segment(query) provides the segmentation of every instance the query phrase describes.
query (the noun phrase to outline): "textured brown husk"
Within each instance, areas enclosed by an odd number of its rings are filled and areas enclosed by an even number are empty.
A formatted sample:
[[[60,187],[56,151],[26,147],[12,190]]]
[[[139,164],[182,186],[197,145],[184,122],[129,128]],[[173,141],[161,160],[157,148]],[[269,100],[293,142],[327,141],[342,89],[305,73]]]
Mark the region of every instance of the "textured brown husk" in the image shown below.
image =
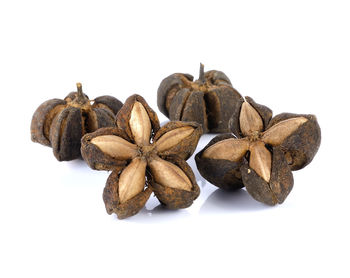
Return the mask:
[[[272,115],[272,110],[266,106],[256,103],[251,97],[247,96],[245,96],[246,101],[257,111],[261,118],[264,124],[264,129],[266,129],[271,119]],[[231,132],[237,136],[237,138],[241,138],[244,137],[241,131],[239,121],[240,114],[241,110],[241,106],[243,102],[239,103],[240,106],[239,109],[235,109],[233,113],[232,112],[231,117],[229,121],[229,128]]]
[[[101,108],[92,108],[92,109],[96,114],[97,119],[97,124],[98,128],[108,127],[112,127],[115,126],[115,116],[111,111]],[[89,129],[89,132],[93,132],[95,130],[90,131]]]
[[[293,186],[293,177],[290,169],[286,161],[282,152],[279,147],[274,147],[272,150],[272,158],[271,177],[269,183],[260,177],[253,169],[249,167],[248,163],[243,164],[241,168],[242,178],[244,184],[249,194],[255,199],[268,205],[275,205],[284,201],[290,192]]]
[[[188,207],[199,194],[199,188],[196,183],[192,170],[185,161],[194,151],[202,132],[200,126],[196,123],[186,122],[169,122],[160,129],[158,117],[141,96],[134,95],[129,97],[117,115],[117,128],[102,128],[90,134],[86,134],[82,139],[82,147],[81,152],[83,157],[91,168],[99,170],[114,170],[107,182],[103,197],[105,202],[108,213],[115,212],[120,219],[135,215],[145,204],[153,189],[157,197],[163,204],[172,209]],[[176,172],[173,177],[166,175],[157,176],[159,168],[166,169],[172,169]],[[133,144],[129,150],[133,153],[128,154],[129,148],[121,157],[118,153],[126,144],[125,140]],[[133,168],[135,160],[142,161],[145,168]],[[100,138],[92,143],[92,139],[105,135],[113,135],[121,138]],[[121,204],[118,196],[119,180],[120,176],[122,181],[121,194]],[[146,188],[141,192],[143,181],[143,175],[146,175]],[[131,114],[138,115],[141,104],[143,115],[132,118]],[[158,184],[153,180],[151,172],[158,180]],[[183,185],[177,175],[181,176],[185,181]],[[131,192],[129,200],[124,192]],[[129,179],[129,173],[138,178]],[[120,158],[115,159],[107,153]],[[137,102],[137,108],[133,105]],[[114,143],[118,146],[109,145]],[[121,160],[122,156],[127,159]],[[150,139],[148,136],[151,130]],[[174,184],[175,179],[178,183]],[[146,128],[138,128],[141,126]]]
[[[229,131],[228,122],[234,110],[239,109],[240,105],[244,100],[241,96],[232,86],[230,81],[224,73],[212,70],[207,72],[202,76],[203,80],[198,80],[192,83],[193,77],[187,79],[188,75],[178,73],[169,76],[162,81],[157,92],[158,100],[158,107],[160,111],[172,120],[190,121],[194,121],[201,124],[204,133],[211,132],[216,132],[220,133]],[[207,86],[205,91],[198,90],[198,86],[201,84]]]
[[[94,103],[92,106],[93,108],[97,107],[106,108],[110,109],[113,113],[115,115],[117,114],[123,105],[123,103],[114,97],[106,95],[102,96],[95,98]],[[100,105],[102,104],[103,106]]]
[[[87,95],[76,92],[71,92],[66,96],[64,100],[57,99],[53,99],[45,102],[38,107],[33,116],[31,124],[31,140],[47,146],[52,146],[55,157],[60,161],[77,159],[81,157],[80,152],[80,138],[86,133],[95,131],[97,128],[115,126],[115,114],[121,106],[121,102],[115,98],[110,96],[106,96],[98,97],[91,106]],[[81,84],[77,83],[77,88],[81,90]]]
[[[119,219],[124,219],[128,217],[132,216],[136,214],[144,207],[152,192],[152,190],[150,187],[146,187],[143,191],[124,203],[119,203],[118,190],[119,178],[121,169],[117,169],[112,172],[108,178],[104,190],[103,195],[103,199],[105,204],[106,210],[108,214],[116,213]]]
[[[217,85],[223,85],[221,84],[228,85],[232,85],[230,80],[229,79],[226,75],[226,74],[221,71],[214,70],[210,70],[210,71],[205,72],[205,79],[209,80],[212,84]]]
[[[48,137],[45,136],[44,126],[49,123],[46,123],[47,117],[50,112],[58,106],[62,106],[63,108],[66,103],[66,101],[59,99],[53,99],[46,101],[39,106],[34,113],[32,118],[31,125],[31,139],[33,142],[37,142],[43,145],[50,146],[51,146],[51,144]],[[52,119],[53,119],[55,115],[53,115]]]
[[[229,162],[222,159],[215,159],[203,158],[203,153],[209,146],[214,144],[227,138],[234,138],[233,135],[226,135],[221,137],[217,137],[204,148],[201,152],[196,155],[196,161],[198,169],[202,176],[215,185],[223,188],[227,188],[230,181],[233,183],[240,183],[245,185],[248,192],[257,200],[269,205],[274,205],[284,201],[292,189],[293,185],[293,177],[291,171],[299,169],[310,163],[319,148],[321,137],[321,133],[320,128],[314,115],[283,113],[272,118],[272,111],[267,107],[256,103],[249,97],[245,97],[246,101],[250,104],[249,109],[253,108],[259,115],[261,119],[257,116],[250,118],[244,112],[241,116],[241,111],[237,111],[232,116],[230,123],[231,131],[239,138],[245,137],[242,142],[249,142],[249,150],[234,170],[240,169],[241,177],[236,175],[227,181],[223,180],[224,175],[229,172]],[[274,126],[284,120],[289,120],[275,127]],[[212,157],[224,157],[213,154],[209,152]],[[243,133],[240,127],[242,123],[244,131]],[[262,149],[266,150],[262,153],[257,155]],[[254,121],[250,126],[249,121]],[[239,119],[242,115],[243,119]]]
[[[269,184],[272,192],[273,192],[279,204],[283,203],[291,191],[293,187],[294,181],[292,173],[290,168],[288,164],[280,147],[272,147],[272,161],[271,176]]]
[[[76,92],[72,92],[68,94],[64,99],[67,103],[68,102],[72,101],[76,98],[78,93]],[[88,98],[89,100],[88,94],[87,96],[84,92],[83,94],[87,100]]]
[[[197,91],[198,92],[193,92],[189,93],[189,95],[186,99],[186,101],[183,106],[181,116],[179,120],[183,121],[192,122],[196,122],[201,125],[204,133],[208,132],[209,131],[207,127],[208,126],[207,122],[205,101],[204,100],[204,96],[203,92]]]
[[[272,110],[266,106],[256,103],[251,97],[247,96],[245,98],[248,103],[252,105],[254,109],[258,112],[263,121],[264,125],[264,129],[266,129],[272,117]]]
[[[304,117],[309,120],[302,125],[291,135],[284,140],[280,146],[282,150],[285,154],[288,163],[292,170],[298,170],[303,168],[311,162],[318,150],[320,145],[321,139],[321,131],[316,116],[308,114],[303,114],[283,113],[275,116],[269,123],[268,128],[276,124],[281,121],[292,118],[299,117]]]
[[[231,117],[234,112],[240,110],[240,107],[244,100],[234,88],[226,86],[222,86],[217,88],[212,89],[212,93],[216,95],[218,99],[217,101],[219,106],[216,110],[208,109],[208,125],[210,132],[217,133],[228,132],[230,131],[228,125],[229,121]],[[207,107],[210,106],[207,100]],[[214,115],[209,115],[212,113]]]
[[[129,124],[131,113],[133,106],[136,101],[140,102],[144,107],[150,119],[153,133],[156,133],[159,129],[160,127],[158,117],[156,113],[154,111],[140,95],[135,95],[130,96],[127,100],[126,100],[124,105],[123,106],[119,111],[117,117],[117,126],[122,130],[132,139],[134,138],[131,131]]]
[[[223,189],[228,190],[236,190],[241,188],[244,186],[241,179],[241,175],[240,168],[243,162],[235,162],[227,160],[219,159],[212,159],[206,158],[202,156],[204,151],[212,145],[220,141],[230,138],[236,138],[231,134],[222,134],[224,135],[219,135],[214,138],[207,144],[203,150],[196,154],[195,159],[198,170],[203,177],[211,183]]]
[[[115,135],[120,137],[130,142],[132,141],[121,129],[108,127],[99,129],[92,133],[89,133],[83,136],[81,140],[81,153],[83,158],[92,169],[99,170],[112,170],[118,167],[126,165],[127,161],[123,160],[119,160],[112,157],[104,153],[95,145],[91,143],[92,139],[98,136],[107,135]]]
[[[82,120],[81,113],[80,109],[73,107],[68,107],[56,116],[52,123],[50,131],[50,140],[54,155],[59,161],[63,161],[72,160],[80,157],[80,152],[82,132]]]
[[[161,185],[157,183],[151,178],[150,183],[156,196],[163,205],[170,209],[177,209],[186,208],[190,206],[193,202],[199,195],[200,190],[196,182],[196,180],[191,168],[185,161],[178,157],[174,156],[163,157],[168,161],[171,162],[179,167],[186,175],[190,180],[192,184],[192,190],[190,191],[178,189]]]
[[[194,128],[194,130],[192,134],[183,140],[178,144],[167,150],[159,153],[160,156],[165,156],[176,155],[180,157],[185,160],[186,160],[192,155],[195,150],[201,135],[202,135],[202,130],[201,126],[194,122],[185,122],[175,121],[173,122],[169,122],[160,128],[155,135],[153,140],[155,142],[163,135],[168,132],[177,128],[185,127],[186,126],[190,126]]]
[[[169,76],[162,81],[158,89],[157,94],[157,104],[159,109],[162,113],[168,117],[169,117],[169,111],[166,104],[168,96],[168,94],[171,90],[178,91],[182,89],[185,85],[184,84],[184,80],[186,80],[189,82],[193,81],[193,76],[188,74],[176,73]]]
[[[172,99],[169,106],[169,115],[168,117],[174,121],[180,121],[182,117],[182,112],[183,114],[184,107],[188,98],[191,93],[189,89],[188,88],[184,88],[180,90],[176,93],[176,94]]]

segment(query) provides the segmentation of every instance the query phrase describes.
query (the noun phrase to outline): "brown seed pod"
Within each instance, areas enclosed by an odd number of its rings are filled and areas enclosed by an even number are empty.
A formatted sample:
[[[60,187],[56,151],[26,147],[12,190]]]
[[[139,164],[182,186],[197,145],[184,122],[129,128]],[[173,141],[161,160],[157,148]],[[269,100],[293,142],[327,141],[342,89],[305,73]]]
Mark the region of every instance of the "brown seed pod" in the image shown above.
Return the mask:
[[[285,156],[289,165],[293,171],[301,169],[311,162],[317,152],[320,145],[321,137],[321,131],[315,115],[300,114],[302,115],[288,113],[284,113],[276,115],[269,123],[268,129],[273,126],[282,121],[301,116],[309,120],[303,125],[295,132],[281,142],[280,146],[282,150],[285,154]]]
[[[240,159],[236,162],[223,159],[216,159],[208,157],[203,157],[203,152],[211,146],[218,142],[225,141],[223,140],[235,138],[233,134],[223,134],[217,136],[211,140],[203,150],[196,154],[195,159],[197,167],[201,175],[207,180],[211,183],[223,189],[228,190],[235,190],[244,187],[241,176],[240,168],[242,163]]]
[[[185,208],[189,207],[192,203],[199,195],[200,191],[198,186],[194,186],[192,190],[187,190],[186,187],[180,188],[175,185],[168,185],[166,181],[165,182],[157,181],[155,176],[155,180],[151,181],[153,191],[160,202],[168,208],[173,209]],[[189,184],[196,184],[195,176],[190,167],[184,160],[175,155],[166,157],[166,160],[172,163],[178,167],[186,176],[189,180]],[[171,181],[171,183],[175,183],[175,179]],[[157,172],[157,169],[154,170]]]
[[[264,105],[258,104],[250,97],[246,95],[245,100],[246,102],[251,105],[261,118],[263,126],[263,129],[266,129],[272,117],[272,110]],[[241,133],[240,124],[240,119],[243,117],[240,117],[242,105],[241,105],[239,109],[235,110],[231,117],[229,121],[229,126],[230,132],[232,132],[237,138],[241,138],[245,136]],[[247,118],[246,116],[245,119]]]
[[[271,176],[268,182],[258,174],[254,169],[250,167],[248,163],[244,163],[241,167],[242,180],[249,194],[255,199],[266,204],[270,205],[274,205],[278,203],[282,203],[288,195],[292,189],[293,185],[293,176],[289,167],[285,159],[282,151],[277,147],[273,147],[272,155],[271,172]]]
[[[213,184],[226,189],[233,189],[241,184],[245,186],[248,192],[258,201],[271,205],[283,202],[290,192],[293,186],[293,178],[291,170],[299,169],[310,163],[319,148],[321,137],[320,129],[315,116],[284,113],[272,118],[272,111],[265,106],[257,104],[250,98],[246,96],[246,100],[242,105],[238,113],[234,114],[230,121],[230,126],[236,137],[231,135],[217,136],[200,152],[196,156],[196,161],[199,172]]]
[[[80,157],[80,141],[82,136],[87,133],[92,132],[99,128],[104,127],[115,126],[115,115],[122,106],[121,102],[115,98],[110,96],[101,96],[95,99],[92,104],[87,95],[83,94],[81,84],[77,82],[77,92],[70,93],[64,100],[58,99],[52,99],[45,102],[39,106],[32,117],[31,128],[31,137],[32,141],[48,146],[52,147],[54,155],[59,161],[72,160]]]
[[[233,88],[230,81],[223,72],[212,70],[204,73],[204,67],[201,63],[199,79],[194,82],[192,76],[188,74],[175,73],[169,76],[162,81],[158,89],[157,95],[158,107],[161,112],[173,121],[192,121],[201,124],[204,133],[211,132],[216,133],[229,132],[228,126],[228,122],[232,114],[240,108],[241,104],[244,100],[240,94]]]
[[[133,95],[127,99],[124,105],[119,112],[116,120],[117,128],[102,128],[83,137],[81,151],[83,157],[91,168],[98,170],[113,170],[107,182],[103,196],[108,214],[115,213],[121,219],[134,215],[144,206],[152,191],[162,204],[171,209],[184,208],[190,206],[199,194],[199,189],[190,166],[185,162],[194,152],[202,132],[201,128],[198,124],[190,122],[170,122],[160,128],[158,117],[141,96]]]
[[[120,173],[119,169],[115,169],[108,178],[104,190],[103,194],[103,198],[106,208],[108,214],[116,213],[119,219],[123,219],[134,215],[138,213],[140,209],[144,207],[152,192],[151,187],[147,187],[138,194],[123,203],[120,202],[119,194],[118,189],[119,191],[119,179]]]

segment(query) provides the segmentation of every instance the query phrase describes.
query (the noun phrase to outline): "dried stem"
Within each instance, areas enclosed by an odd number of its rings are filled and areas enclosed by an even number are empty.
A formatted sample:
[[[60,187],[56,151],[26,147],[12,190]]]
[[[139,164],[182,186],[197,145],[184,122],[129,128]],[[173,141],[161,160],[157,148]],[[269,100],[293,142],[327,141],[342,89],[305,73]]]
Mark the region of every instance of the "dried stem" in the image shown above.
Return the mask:
[[[198,79],[200,84],[201,84],[205,83],[204,68],[204,66],[201,62],[200,65],[199,79]]]
[[[82,90],[82,84],[80,83],[76,83],[77,89],[77,94],[79,98],[84,98],[85,97]]]
[[[82,84],[80,83],[76,83],[77,89],[77,93],[76,100],[77,102],[82,104],[85,103],[87,99],[82,90]]]

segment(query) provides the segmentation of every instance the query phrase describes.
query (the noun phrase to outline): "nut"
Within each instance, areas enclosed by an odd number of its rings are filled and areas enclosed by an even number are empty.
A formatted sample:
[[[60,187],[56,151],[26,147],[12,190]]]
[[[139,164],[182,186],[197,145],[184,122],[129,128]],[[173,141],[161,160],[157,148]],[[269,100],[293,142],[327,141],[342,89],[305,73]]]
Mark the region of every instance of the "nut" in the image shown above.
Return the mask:
[[[230,81],[223,72],[213,70],[204,73],[204,67],[201,63],[199,79],[193,82],[193,76],[186,74],[176,73],[169,76],[162,81],[157,91],[158,106],[159,110],[171,120],[176,121],[193,121],[199,123],[202,127],[204,132],[229,132],[228,126],[228,122],[233,112],[240,109],[241,104],[243,100],[242,96],[233,88]]]
[[[144,206],[152,190],[162,204],[172,209],[189,207],[199,194],[199,188],[196,182],[192,171],[185,161],[190,157],[195,149],[201,134],[201,127],[195,123],[170,122],[160,128],[157,116],[141,96],[133,95],[127,99],[117,116],[117,128],[108,128],[100,129],[93,133],[87,134],[82,138],[82,155],[91,168],[99,170],[112,170],[104,191],[104,200],[108,214],[115,212],[120,219],[134,215]]]
[[[172,163],[166,161],[156,156],[150,160],[149,165],[155,181],[159,184],[169,187],[177,188],[183,190],[191,191],[192,185],[191,181],[183,171],[178,167]]]
[[[132,111],[131,109],[131,114],[129,122],[131,131],[134,137],[135,143],[139,145],[149,145],[149,142],[151,130],[151,123],[147,113],[145,109],[141,103],[137,101],[134,104]]]
[[[114,97],[108,96],[102,96],[95,99],[91,105],[88,96],[83,94],[81,84],[77,82],[77,92],[70,93],[64,100],[58,99],[52,99],[45,102],[39,106],[32,117],[31,128],[31,137],[32,141],[48,146],[52,147],[54,155],[59,161],[76,159],[80,157],[81,138],[85,133],[92,132],[101,127],[115,126],[115,116],[123,104]]]
[[[320,145],[320,129],[315,116],[311,115],[302,115],[283,113],[271,119],[272,113],[269,108],[255,103],[251,98],[247,97],[242,105],[240,113],[234,114],[230,121],[231,128],[237,138],[230,136],[214,138],[201,152],[196,155],[196,162],[200,173],[212,183],[226,189],[236,189],[245,184],[248,192],[257,200],[272,205],[283,202],[293,187],[293,179],[291,171],[302,168],[313,159]],[[232,183],[222,178],[228,176]]]
[[[121,203],[124,203],[138,194],[143,191],[146,182],[145,177],[145,173],[147,164],[146,160],[139,157],[135,157],[131,162],[122,172],[120,176],[119,183],[119,199]]]
[[[98,147],[101,151],[109,155],[114,158],[118,159],[123,160],[131,159],[138,155],[138,151],[137,146],[133,144],[118,136],[112,135],[104,135],[93,138],[91,141],[91,143]]]

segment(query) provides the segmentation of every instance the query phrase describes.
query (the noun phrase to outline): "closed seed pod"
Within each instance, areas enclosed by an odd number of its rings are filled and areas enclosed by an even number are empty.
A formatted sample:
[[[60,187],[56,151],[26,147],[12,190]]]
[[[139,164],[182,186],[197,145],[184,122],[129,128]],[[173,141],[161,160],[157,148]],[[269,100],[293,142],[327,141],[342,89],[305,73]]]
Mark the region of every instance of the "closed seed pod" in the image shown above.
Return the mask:
[[[241,104],[244,100],[240,94],[233,88],[229,79],[223,72],[213,70],[204,72],[204,67],[201,63],[199,79],[194,82],[192,76],[188,74],[175,73],[169,76],[162,81],[158,89],[157,95],[158,109],[172,121],[183,121],[196,122],[201,125],[204,133],[212,132],[213,133],[220,133],[229,132],[228,123],[230,118],[235,111],[239,110]]]
[[[121,102],[115,98],[110,96],[103,96],[99,97],[94,100],[89,100],[88,96],[83,93],[81,84],[77,82],[77,92],[73,92],[67,95],[65,99],[55,99],[49,100],[40,105],[35,112],[32,118],[31,127],[31,140],[46,146],[52,147],[55,157],[60,161],[72,160],[81,157],[80,150],[81,145],[80,141],[82,136],[87,133],[92,132],[103,127],[111,127],[115,126],[115,118],[116,114],[122,106]]]

